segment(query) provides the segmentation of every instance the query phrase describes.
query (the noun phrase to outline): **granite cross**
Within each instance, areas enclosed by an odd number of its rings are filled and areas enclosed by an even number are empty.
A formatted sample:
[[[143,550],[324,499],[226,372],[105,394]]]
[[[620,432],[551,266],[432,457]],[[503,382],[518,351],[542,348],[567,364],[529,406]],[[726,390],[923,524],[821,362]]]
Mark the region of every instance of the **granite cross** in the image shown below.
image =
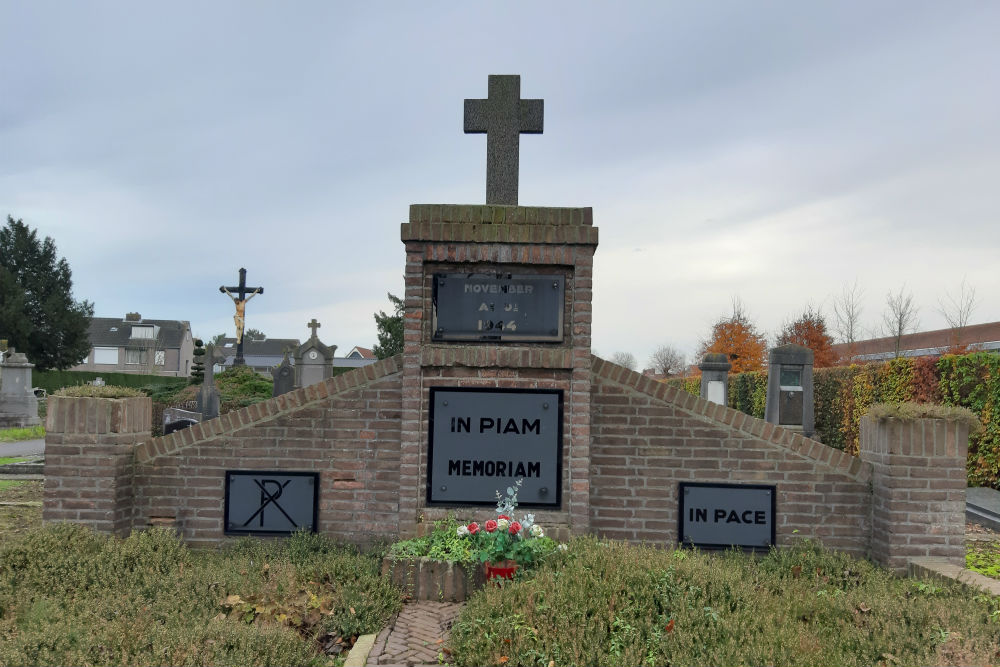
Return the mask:
[[[233,301],[236,307],[234,318],[236,326],[236,336],[237,344],[236,355],[232,366],[246,365],[243,354],[243,331],[245,323],[245,303],[258,294],[262,294],[264,290],[260,287],[246,287],[246,268],[239,268],[240,281],[238,286],[220,286],[219,291],[228,295]],[[248,290],[252,290],[250,294],[246,294]],[[233,290],[238,294],[233,294]]]
[[[488,99],[465,99],[464,104],[464,133],[487,133],[487,204],[518,205],[519,133],[543,133],[543,99],[520,99],[520,75],[488,75]]]
[[[312,332],[311,337],[317,337],[316,329],[320,328],[321,324],[314,318],[312,318],[311,322],[307,324],[307,327],[311,328]]]

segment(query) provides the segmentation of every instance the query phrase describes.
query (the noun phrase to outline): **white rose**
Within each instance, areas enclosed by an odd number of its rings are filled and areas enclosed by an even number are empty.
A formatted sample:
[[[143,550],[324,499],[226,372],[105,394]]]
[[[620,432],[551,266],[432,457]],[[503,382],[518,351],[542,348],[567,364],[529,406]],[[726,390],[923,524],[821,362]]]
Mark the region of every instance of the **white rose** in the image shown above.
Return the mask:
[[[463,525],[457,528],[457,533],[459,537],[468,536],[470,532],[467,526]]]
[[[498,529],[503,530],[508,530],[510,523],[507,519],[498,519],[497,523],[498,525]]]
[[[545,536],[542,527],[536,524],[531,526],[530,535],[533,537],[539,538]]]
[[[559,544],[557,548],[559,551],[563,551],[564,552],[568,550],[568,545],[564,544]]]

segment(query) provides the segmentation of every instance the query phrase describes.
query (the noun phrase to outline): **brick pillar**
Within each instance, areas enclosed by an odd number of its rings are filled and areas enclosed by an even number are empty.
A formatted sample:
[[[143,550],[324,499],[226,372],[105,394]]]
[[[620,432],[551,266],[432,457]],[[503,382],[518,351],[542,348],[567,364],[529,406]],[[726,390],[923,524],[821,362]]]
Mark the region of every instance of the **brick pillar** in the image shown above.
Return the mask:
[[[965,509],[967,478],[966,469],[969,429],[965,423],[936,419],[873,419],[866,417],[861,422],[860,457],[873,465],[872,490],[873,494],[871,554],[874,559],[898,573],[905,573],[909,559],[919,557],[941,558],[957,565],[965,565]]]
[[[86,524],[98,531],[123,536],[132,530],[133,505],[134,446],[149,437],[152,413],[151,400],[145,397],[114,399],[53,396],[49,398],[46,427],[45,464],[45,485],[43,517],[44,521],[66,521]]]
[[[589,527],[591,337],[593,257],[599,239],[591,208],[557,208],[490,205],[412,205],[408,222],[400,227],[406,253],[399,522],[402,537],[418,533],[420,516],[427,522],[446,515],[450,508],[427,505],[428,417],[429,388],[435,386],[502,388],[556,389],[564,391],[562,500],[560,509],[535,511],[540,523],[583,534]],[[435,342],[432,329],[433,277],[436,272],[499,272],[565,276],[565,300],[563,311],[563,338],[558,341],[518,343],[466,342]]]

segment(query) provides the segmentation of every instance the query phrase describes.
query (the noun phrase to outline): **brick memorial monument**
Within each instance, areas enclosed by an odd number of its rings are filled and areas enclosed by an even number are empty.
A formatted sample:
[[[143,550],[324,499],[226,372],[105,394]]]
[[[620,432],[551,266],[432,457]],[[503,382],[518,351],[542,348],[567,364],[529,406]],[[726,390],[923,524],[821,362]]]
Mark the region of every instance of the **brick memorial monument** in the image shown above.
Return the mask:
[[[405,251],[404,348],[402,354],[290,392],[164,437],[149,438],[148,398],[105,401],[59,397],[49,405],[44,519],[79,521],[121,534],[148,525],[152,517],[168,517],[188,543],[214,544],[240,534],[282,534],[303,528],[358,542],[411,536],[448,513],[470,516],[516,479],[523,479],[521,501],[556,538],[589,532],[613,539],[763,549],[807,537],[858,556],[872,555],[901,572],[908,557],[933,556],[962,561],[960,528],[934,526],[934,520],[961,522],[954,510],[963,497],[967,430],[936,420],[882,420],[862,429],[861,457],[854,457],[785,428],[697,397],[591,355],[593,257],[599,240],[591,209],[517,206],[517,142],[521,132],[542,132],[542,101],[520,99],[518,77],[490,77],[488,100],[466,100],[465,130],[488,133],[487,205],[413,205],[400,229]]]

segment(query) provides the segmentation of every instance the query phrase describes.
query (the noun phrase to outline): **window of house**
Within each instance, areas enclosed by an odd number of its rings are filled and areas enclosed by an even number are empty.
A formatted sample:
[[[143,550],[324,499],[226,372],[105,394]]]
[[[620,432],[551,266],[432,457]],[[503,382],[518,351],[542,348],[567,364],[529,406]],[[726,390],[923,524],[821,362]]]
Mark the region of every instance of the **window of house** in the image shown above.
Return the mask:
[[[155,338],[154,326],[132,326],[131,338],[136,339],[151,339]]]
[[[154,356],[154,364],[161,366],[165,365],[165,350],[156,350]]]
[[[118,365],[118,347],[94,347],[94,364],[101,364]]]
[[[138,365],[147,363],[147,349],[126,349],[125,362],[127,364]]]

